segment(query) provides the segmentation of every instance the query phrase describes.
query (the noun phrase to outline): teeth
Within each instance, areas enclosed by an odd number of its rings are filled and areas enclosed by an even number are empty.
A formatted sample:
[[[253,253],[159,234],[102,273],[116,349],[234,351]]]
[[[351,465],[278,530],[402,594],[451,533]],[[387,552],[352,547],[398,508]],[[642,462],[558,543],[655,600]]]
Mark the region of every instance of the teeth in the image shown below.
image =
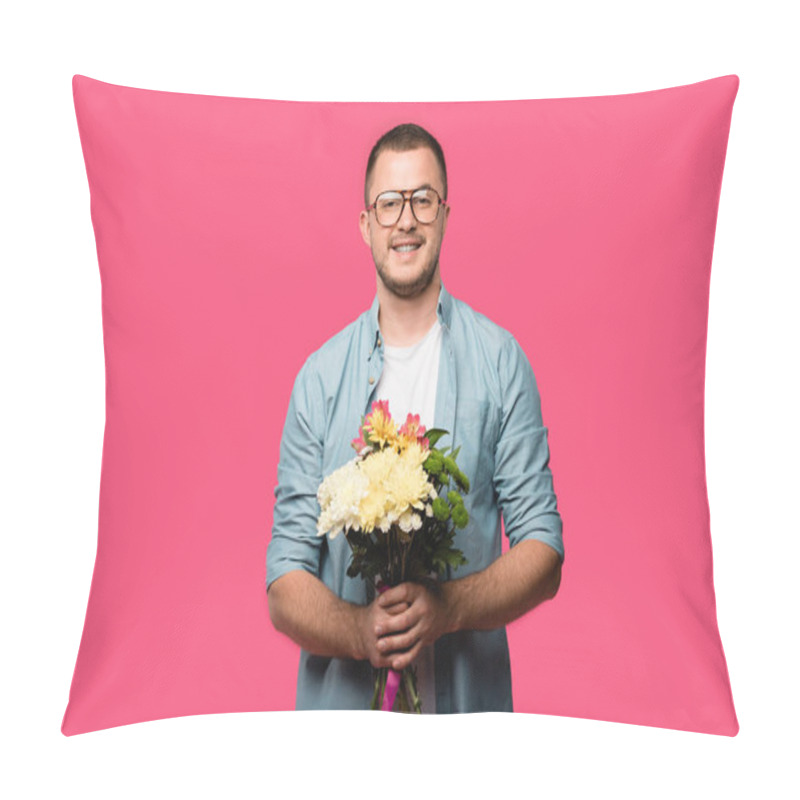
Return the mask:
[[[399,252],[409,252],[418,249],[420,245],[405,245],[393,248]]]

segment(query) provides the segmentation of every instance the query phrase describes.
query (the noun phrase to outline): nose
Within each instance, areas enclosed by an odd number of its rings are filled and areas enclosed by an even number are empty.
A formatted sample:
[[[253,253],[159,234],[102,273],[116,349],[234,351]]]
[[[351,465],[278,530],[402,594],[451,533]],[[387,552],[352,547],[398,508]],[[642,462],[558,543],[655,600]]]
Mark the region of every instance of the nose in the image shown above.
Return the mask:
[[[397,227],[402,230],[412,230],[416,225],[416,219],[413,214],[410,197],[404,204],[400,218],[397,223]]]

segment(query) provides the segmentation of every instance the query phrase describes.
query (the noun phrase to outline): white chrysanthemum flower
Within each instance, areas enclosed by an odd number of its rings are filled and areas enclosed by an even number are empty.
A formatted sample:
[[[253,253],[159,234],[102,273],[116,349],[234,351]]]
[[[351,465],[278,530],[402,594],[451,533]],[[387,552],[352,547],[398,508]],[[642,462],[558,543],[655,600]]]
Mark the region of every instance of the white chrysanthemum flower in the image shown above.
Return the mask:
[[[399,517],[397,524],[403,532],[408,533],[412,530],[412,524],[411,520],[412,514],[408,510]]]
[[[409,509],[400,516],[398,520],[398,525],[403,532],[409,533],[413,530],[418,530],[422,525],[422,521],[420,516]]]
[[[392,522],[387,515],[379,521],[377,526],[381,531],[383,533],[387,533],[391,530]]]
[[[321,512],[317,525],[318,535],[328,534],[332,539],[341,532],[356,529],[371,533],[376,528],[385,534],[397,523],[404,533],[421,529],[423,520],[422,514],[413,513],[413,508],[430,517],[434,513],[429,501],[438,496],[422,465],[428,454],[417,442],[410,442],[401,453],[391,447],[372,452],[362,459],[356,458],[341,467],[326,478],[317,491]]]
[[[317,497],[322,511],[317,524],[317,535],[329,534],[332,540],[342,531],[358,527],[362,500],[369,492],[369,480],[360,470],[357,459],[353,459],[329,475],[318,488]]]

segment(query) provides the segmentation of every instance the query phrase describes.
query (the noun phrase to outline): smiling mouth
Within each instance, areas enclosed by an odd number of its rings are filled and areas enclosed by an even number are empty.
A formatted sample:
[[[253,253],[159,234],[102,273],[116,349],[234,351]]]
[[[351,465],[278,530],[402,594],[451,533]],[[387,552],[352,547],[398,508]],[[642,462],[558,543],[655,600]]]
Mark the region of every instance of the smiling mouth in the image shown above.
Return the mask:
[[[412,252],[420,248],[422,244],[418,243],[416,244],[406,244],[392,247],[393,250],[400,253],[405,253]]]

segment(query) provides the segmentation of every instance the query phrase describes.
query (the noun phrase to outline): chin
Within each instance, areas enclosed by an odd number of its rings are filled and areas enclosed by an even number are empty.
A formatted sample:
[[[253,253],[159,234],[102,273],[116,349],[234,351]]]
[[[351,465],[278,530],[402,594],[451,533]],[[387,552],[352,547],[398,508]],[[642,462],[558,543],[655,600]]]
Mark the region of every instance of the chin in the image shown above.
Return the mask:
[[[379,264],[373,255],[378,276],[385,288],[397,296],[406,297],[414,296],[427,289],[435,277],[437,270],[437,262],[432,267],[426,263],[419,265],[399,265],[391,263],[391,254]]]
[[[391,277],[387,280],[383,280],[384,285],[388,290],[397,295],[403,297],[412,297],[421,293],[430,286],[433,279],[433,273],[424,273],[411,280],[402,281],[392,280]]]

